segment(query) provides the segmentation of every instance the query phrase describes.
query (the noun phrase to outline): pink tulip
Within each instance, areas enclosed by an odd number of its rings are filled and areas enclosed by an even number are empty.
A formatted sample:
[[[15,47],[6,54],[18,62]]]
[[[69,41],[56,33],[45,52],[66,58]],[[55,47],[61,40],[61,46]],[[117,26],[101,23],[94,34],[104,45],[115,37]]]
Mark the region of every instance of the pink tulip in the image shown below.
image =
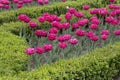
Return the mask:
[[[22,1],[18,1],[18,4],[23,5],[25,3]]]
[[[114,9],[115,5],[114,4],[110,4],[108,5],[109,9]]]
[[[108,37],[108,35],[101,35],[101,38],[102,40],[106,40]]]
[[[95,19],[98,19],[97,16],[93,16],[90,18],[90,22],[91,21]]]
[[[5,9],[9,9],[11,7],[9,5],[5,5],[4,7]]]
[[[49,29],[49,33],[57,34],[58,33],[58,29],[54,27]]]
[[[118,15],[120,14],[120,10],[115,10],[117,16]]]
[[[0,4],[0,8],[3,8],[4,6],[1,2]]]
[[[88,24],[89,22],[89,20],[87,19],[82,19],[85,24]]]
[[[102,30],[101,33],[101,35],[110,35],[110,34],[109,30]]]
[[[92,10],[91,9],[90,14],[94,15],[95,14],[99,14],[99,8],[98,10],[97,8]]]
[[[49,2],[49,0],[44,0],[44,4],[48,4]]]
[[[17,4],[17,8],[21,8],[23,5],[24,4]]]
[[[83,8],[85,10],[89,10],[90,6],[88,5],[84,5]]]
[[[112,11],[108,14],[111,16],[116,16],[116,12],[114,11]]]
[[[52,27],[54,27],[58,28],[58,27],[60,23],[56,21],[52,21],[54,22],[51,22]]]
[[[93,24],[98,24],[96,25],[100,24],[100,20],[98,19],[92,19],[91,22]]]
[[[53,21],[57,21],[58,16],[56,15],[51,15],[51,16],[53,19]]]
[[[50,15],[46,16],[44,16],[45,20],[49,22],[53,22],[54,20],[54,18]]]
[[[38,26],[39,25],[35,22],[29,22],[29,26],[30,28],[34,28]]]
[[[1,2],[5,5],[9,5],[10,3],[10,1],[8,0],[4,0]]]
[[[42,23],[46,22],[45,21],[45,18],[41,16],[39,18],[38,16],[38,21]]]
[[[82,19],[84,20],[79,20],[78,19],[77,24],[82,27],[83,26],[88,23],[88,20]]]
[[[24,3],[28,3],[28,0],[23,0]]]
[[[75,33],[77,36],[84,36],[85,35],[85,31],[83,30],[77,29]]]
[[[68,12],[68,13],[65,14],[65,19],[67,20],[71,20],[72,18],[72,14]]]
[[[65,39],[62,35],[60,36],[56,39],[60,42],[64,42],[65,40]]]
[[[78,43],[78,40],[75,38],[71,39],[69,41],[70,44],[74,45]]]
[[[76,12],[78,11],[74,12],[74,16],[77,16],[75,17],[80,18],[84,16],[85,15],[81,12]]]
[[[25,51],[26,54],[31,55],[35,53],[35,49],[33,48],[27,48]]]
[[[59,30],[63,29],[63,24],[61,23],[60,22],[56,28]]]
[[[19,0],[13,0],[14,3],[18,3]]]
[[[91,30],[95,30],[98,29],[98,25],[96,24],[91,24],[90,27]]]
[[[120,9],[120,6],[116,5],[115,4],[114,9]]]
[[[35,47],[37,48],[35,49],[37,54],[43,54],[45,52],[44,47],[42,47],[38,46],[39,47]]]
[[[73,23],[72,26],[72,28],[76,29],[80,27],[79,26],[77,23]]]
[[[73,14],[77,11],[76,10],[75,8],[69,8],[68,11],[69,12],[72,14]]]
[[[109,2],[113,2],[112,3],[116,1],[117,0],[109,0]]]
[[[44,5],[44,1],[42,0],[38,0],[38,4],[40,5]]]
[[[57,21],[59,22],[63,19],[61,17],[57,17],[56,20]]]
[[[44,30],[36,30],[35,33],[38,37],[46,37],[47,36],[47,32]]]
[[[66,35],[63,35],[64,40],[67,41],[71,39],[73,37],[69,34],[64,34]]]
[[[63,24],[63,28],[66,29],[70,28],[70,23],[66,22],[64,23]]]
[[[20,14],[18,17],[19,20],[24,20],[26,16],[25,14]]]
[[[56,37],[56,34],[51,33],[49,34],[48,35],[48,39],[52,41],[56,39],[57,35]]]
[[[28,3],[30,3],[34,0],[28,0]]]
[[[53,50],[53,46],[50,44],[45,44],[44,47],[45,51],[48,51],[46,52]]]
[[[114,17],[110,16],[109,16],[105,18],[105,21],[108,23],[110,23],[114,21]]]
[[[66,2],[66,0],[62,0],[62,2]]]
[[[63,49],[67,47],[67,43],[63,42],[59,42],[59,47]]]
[[[115,36],[119,36],[120,34],[120,30],[115,30],[114,33]]]
[[[64,42],[69,40],[73,37],[69,34],[64,34],[66,35],[62,35],[57,38],[58,41],[60,42]]]
[[[103,16],[105,16],[109,13],[108,12],[106,8],[102,8],[99,10],[99,14]]]
[[[28,17],[27,16],[24,20],[25,23],[29,23],[31,19]]]
[[[117,25],[118,25],[119,21],[116,19],[114,19],[110,24],[114,26]]]
[[[97,36],[93,36],[89,38],[93,41],[98,41],[99,37]]]
[[[25,14],[20,14],[18,17],[18,19],[25,22],[26,23],[30,22],[31,19]]]
[[[108,5],[110,9],[119,9],[120,7],[114,4],[110,4]]]
[[[50,16],[50,14],[46,12],[44,12],[42,16],[44,17],[49,16]]]
[[[86,33],[86,36],[90,38],[90,37],[95,36],[95,33],[91,31],[90,31]]]

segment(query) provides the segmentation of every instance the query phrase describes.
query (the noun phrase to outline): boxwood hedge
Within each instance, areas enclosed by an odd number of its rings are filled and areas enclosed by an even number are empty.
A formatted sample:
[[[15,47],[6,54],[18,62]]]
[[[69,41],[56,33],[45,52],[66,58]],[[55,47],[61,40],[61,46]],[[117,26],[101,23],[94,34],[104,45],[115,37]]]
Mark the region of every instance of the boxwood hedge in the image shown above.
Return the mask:
[[[3,76],[1,77],[2,79],[17,80],[113,80],[113,79],[120,71],[120,42],[118,42],[113,45],[109,45],[100,49],[97,49],[92,52],[81,56],[82,57],[76,58],[75,58],[67,60],[61,60],[55,63],[51,63],[50,65],[44,65],[39,67],[39,69],[34,70],[30,72],[21,72],[17,75],[15,75],[12,77]]]
[[[2,32],[1,30],[0,35],[0,76],[5,75],[12,75],[16,74],[20,71],[25,71],[27,67],[27,61],[28,57],[25,55],[24,54],[24,50],[27,46],[27,43],[26,45],[25,40],[19,37],[14,35],[9,32],[4,32],[6,31]]]

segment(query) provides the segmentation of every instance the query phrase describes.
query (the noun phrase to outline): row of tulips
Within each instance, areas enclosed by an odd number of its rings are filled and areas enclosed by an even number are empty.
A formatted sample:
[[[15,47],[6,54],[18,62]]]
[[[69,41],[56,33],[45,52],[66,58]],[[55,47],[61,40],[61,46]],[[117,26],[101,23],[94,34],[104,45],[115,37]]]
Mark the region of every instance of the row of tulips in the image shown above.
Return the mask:
[[[27,6],[27,5],[30,5],[31,6],[31,5],[37,5],[38,4],[38,5],[45,5],[45,4],[48,4],[55,1],[62,1],[62,2],[66,2],[67,0],[0,0],[0,8],[2,11],[4,9],[16,8],[17,7],[17,8],[20,8],[23,7],[25,5]],[[116,0],[109,0],[110,3],[113,3],[116,2]],[[36,4],[36,3],[38,3]],[[72,0],[71,0],[72,1]],[[73,1],[74,1],[74,0]]]
[[[74,8],[68,8],[68,12],[65,15],[66,22],[63,23],[61,22],[62,18],[56,15],[45,13],[41,16],[38,17],[38,21],[42,24],[42,23],[46,22],[50,23],[52,27],[48,30],[39,29],[37,28],[38,26],[37,22],[31,21],[31,20],[28,16],[24,14],[20,14],[18,17],[18,19],[28,24],[28,28],[25,28],[24,34],[30,46],[30,47],[25,50],[25,53],[31,56],[31,57],[28,63],[28,70],[34,69],[35,68],[42,64],[53,62],[60,59],[67,59],[73,57],[77,57],[84,53],[88,52],[92,50],[97,47],[101,47],[109,43],[113,43],[120,40],[119,35],[120,37],[120,6],[118,6],[114,4],[110,4],[109,7],[109,9],[105,8],[96,8],[92,10],[89,11],[90,6],[89,5],[85,5],[84,4],[83,9],[88,11],[91,15],[94,15],[89,19],[85,18],[85,15],[81,12],[78,11]],[[75,23],[71,23],[71,20],[74,15],[77,19],[78,18]]]
[[[49,2],[51,2],[50,0],[12,0],[11,2],[10,0],[0,0],[0,9],[10,9],[10,8],[14,8],[17,7],[17,8],[20,8],[23,7],[23,5],[31,5],[33,2],[35,6],[35,4],[39,4],[39,5],[45,5],[45,4],[49,4]],[[62,2],[66,2],[66,0],[61,0]],[[53,2],[53,1],[52,2]]]

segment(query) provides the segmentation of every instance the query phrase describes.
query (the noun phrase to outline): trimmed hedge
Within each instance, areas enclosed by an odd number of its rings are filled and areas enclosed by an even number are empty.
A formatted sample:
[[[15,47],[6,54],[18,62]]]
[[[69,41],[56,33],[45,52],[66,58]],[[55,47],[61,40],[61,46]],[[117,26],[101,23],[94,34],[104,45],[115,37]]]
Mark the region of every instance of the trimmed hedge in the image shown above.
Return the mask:
[[[101,49],[97,49],[90,53],[91,54],[86,54],[82,56],[79,58],[72,59],[68,60],[62,60],[58,62],[54,63],[50,65],[46,65],[42,66],[38,69],[31,72],[30,73],[26,72],[19,74],[19,77],[24,79],[31,80],[49,80],[112,80],[120,71],[120,42],[118,43],[113,44],[115,45],[110,45]]]
[[[31,17],[32,18],[36,18],[42,14],[42,13],[46,12],[54,14],[57,14],[58,16],[62,14],[65,14],[67,9],[66,10],[66,6],[74,7],[75,8],[79,10],[82,9],[82,5],[87,4],[91,5],[92,8],[99,6],[95,4],[98,4],[97,0],[81,0],[79,1],[68,1],[64,3],[60,2],[57,2],[56,4],[56,2],[51,5],[42,6],[38,7],[30,7],[32,8],[28,7],[24,7],[20,9],[16,10],[12,11],[14,10],[9,11],[5,11],[0,13],[0,24],[5,23],[3,22],[7,22],[16,21],[17,20],[17,16],[22,13],[24,13]],[[100,3],[100,7],[103,7],[102,3],[101,5]]]
[[[44,65],[39,67],[39,69],[34,70],[28,73],[29,72],[22,72],[17,75],[10,77],[4,76],[0,77],[3,79],[16,80],[113,80],[113,79],[120,71],[120,52],[119,45],[120,47],[120,42],[118,43],[113,44],[115,45],[110,45],[103,48],[94,50],[94,51],[89,54],[82,55],[81,57],[67,60],[62,60],[55,63],[53,63],[49,65]]]
[[[25,41],[25,40],[19,37],[14,35],[9,32],[0,32],[0,76],[6,75],[6,76],[10,75],[14,75],[18,73],[20,71],[25,71],[27,68],[27,62],[28,58],[24,53],[24,49],[28,46]]]

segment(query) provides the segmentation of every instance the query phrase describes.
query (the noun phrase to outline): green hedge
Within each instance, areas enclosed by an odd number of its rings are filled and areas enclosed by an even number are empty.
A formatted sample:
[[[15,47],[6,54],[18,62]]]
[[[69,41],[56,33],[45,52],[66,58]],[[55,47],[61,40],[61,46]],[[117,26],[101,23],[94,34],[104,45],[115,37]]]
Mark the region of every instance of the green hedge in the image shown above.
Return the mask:
[[[14,75],[18,73],[20,71],[25,71],[27,68],[27,61],[28,57],[24,54],[24,51],[27,46],[27,45],[24,39],[21,38],[12,34],[9,32],[0,32],[0,76],[6,75],[6,76],[10,75]]]
[[[19,76],[19,78],[23,79],[32,80],[112,80],[120,71],[120,43],[115,43],[114,45],[110,45],[101,49],[97,49],[90,53],[91,54],[86,54],[82,56],[79,58],[72,59],[68,60],[62,60],[58,62],[54,63],[53,63],[50,65],[46,65],[39,67],[40,68],[29,73],[27,72],[21,73]]]
[[[120,71],[120,52],[119,45],[120,47],[120,42],[118,43],[113,44],[115,45],[110,45],[103,48],[94,50],[94,51],[89,54],[82,55],[81,57],[67,60],[62,60],[55,63],[53,63],[49,65],[44,65],[39,67],[39,69],[34,70],[28,73],[29,72],[21,72],[17,75],[12,76],[2,76],[1,78],[5,80],[5,79],[14,80],[113,80],[113,79]]]
[[[22,13],[24,13],[31,17],[32,18],[36,18],[42,14],[42,13],[46,12],[59,15],[64,14],[65,14],[67,9],[66,10],[66,6],[74,7],[75,8],[79,10],[80,9],[82,9],[82,5],[87,4],[91,5],[92,8],[99,6],[95,4],[98,4],[97,0],[81,0],[79,1],[68,1],[64,3],[60,2],[54,3],[51,5],[36,7],[30,7],[32,8],[28,7],[24,7],[20,9],[16,10],[6,11],[0,13],[0,24],[5,23],[3,22],[7,22],[16,21],[17,20],[17,16]],[[100,4],[101,7],[104,5]]]

